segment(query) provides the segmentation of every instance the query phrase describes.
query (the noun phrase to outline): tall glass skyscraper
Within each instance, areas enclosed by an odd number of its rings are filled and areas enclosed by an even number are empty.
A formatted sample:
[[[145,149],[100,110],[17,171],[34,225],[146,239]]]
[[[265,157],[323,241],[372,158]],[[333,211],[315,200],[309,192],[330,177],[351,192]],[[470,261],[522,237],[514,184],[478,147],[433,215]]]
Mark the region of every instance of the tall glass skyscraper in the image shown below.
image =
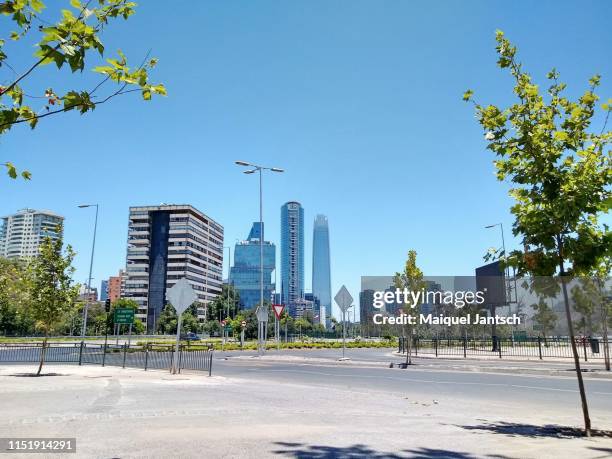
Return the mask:
[[[260,301],[260,248],[261,228],[259,222],[254,222],[247,240],[236,243],[234,253],[234,265],[231,269],[230,274],[230,282],[238,292],[240,296],[240,307],[246,309],[250,309],[256,306]],[[264,301],[271,301],[272,293],[275,287],[272,283],[272,272],[274,271],[276,263],[275,253],[276,246],[272,243],[264,240],[263,245],[264,291]]]
[[[328,329],[331,325],[331,290],[330,257],[329,230],[327,217],[324,215],[317,215],[314,222],[313,231],[313,247],[312,270],[312,288],[313,294],[318,300],[321,308],[321,312],[325,311],[326,319],[321,318],[321,323],[325,323]]]
[[[304,298],[304,211],[300,203],[295,201],[291,201],[284,204],[281,208],[281,299],[283,303],[289,307],[293,303]]]

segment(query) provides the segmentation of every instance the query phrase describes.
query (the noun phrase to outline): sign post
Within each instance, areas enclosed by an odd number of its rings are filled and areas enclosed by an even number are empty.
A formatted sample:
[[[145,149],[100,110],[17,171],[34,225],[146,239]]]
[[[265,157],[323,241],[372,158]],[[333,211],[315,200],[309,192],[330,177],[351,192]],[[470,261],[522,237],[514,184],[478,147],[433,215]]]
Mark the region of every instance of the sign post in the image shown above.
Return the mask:
[[[241,333],[240,337],[241,343],[241,349],[243,348],[245,335],[245,330],[246,324],[247,324],[245,320],[242,320],[241,323]]]
[[[197,296],[191,285],[188,282],[186,278],[181,278],[174,286],[167,291],[166,295],[167,299],[175,309],[178,316],[176,342],[174,357],[172,361],[172,374],[176,374],[177,372],[179,353],[180,339],[180,334],[182,322],[182,313],[192,304],[197,300]]]
[[[258,354],[263,355],[265,351],[266,333],[267,324],[268,320],[268,308],[264,305],[259,305],[256,310],[256,314],[258,322],[258,335],[259,339],[258,346]]]
[[[345,319],[346,311],[350,308],[353,301],[352,297],[348,291],[345,285],[343,285],[338,292],[334,298],[334,300],[341,310],[342,311],[343,331],[343,347],[342,358],[339,360],[349,360],[345,357],[346,339],[346,323]]]
[[[226,321],[224,320],[223,320],[220,322],[222,335],[222,352],[224,349],[225,341],[226,325]]]
[[[275,316],[275,336],[277,344],[277,350],[280,350],[280,319],[285,307],[283,304],[275,304],[273,305],[273,309]]]
[[[107,351],[108,338],[108,334],[109,320],[110,314],[109,314],[111,307],[111,303],[110,299],[106,299],[105,302],[105,335],[104,350],[102,362],[102,365],[104,368],[105,364],[105,359]]]

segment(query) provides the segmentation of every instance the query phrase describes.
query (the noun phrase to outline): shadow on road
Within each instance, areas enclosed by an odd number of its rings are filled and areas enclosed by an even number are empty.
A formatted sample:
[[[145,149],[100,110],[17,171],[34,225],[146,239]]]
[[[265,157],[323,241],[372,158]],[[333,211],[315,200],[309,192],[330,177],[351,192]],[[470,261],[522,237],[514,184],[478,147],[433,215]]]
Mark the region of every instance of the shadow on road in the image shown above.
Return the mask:
[[[608,458],[612,457],[612,448],[588,447],[592,450],[604,453],[602,456],[598,456],[594,459],[604,458]]]
[[[404,451],[410,454],[406,457],[413,459],[430,459],[434,458],[441,459],[475,459],[479,458],[500,459],[512,459],[508,456],[500,455],[488,455],[484,456],[480,455],[476,456],[469,453],[465,453],[439,449],[425,448],[416,448]]]
[[[552,438],[567,439],[580,437],[584,437],[584,430],[579,428],[550,424],[541,426],[537,425],[505,422],[497,422],[478,425],[472,425],[456,426],[468,430],[497,433],[515,437],[546,438]],[[612,431],[592,430],[592,437],[612,438]]]
[[[37,377],[56,376],[68,376],[67,374],[55,373],[41,373],[39,376],[35,373],[14,373],[16,374],[11,374],[7,376],[16,377]]]
[[[277,442],[274,444],[286,448],[273,451],[276,454],[302,459],[326,459],[349,458],[401,459],[476,459],[483,456],[476,456],[471,454],[442,449],[422,448],[403,450],[404,454],[390,453],[377,451],[368,446],[360,444],[345,447],[317,445],[310,445],[299,443]],[[500,459],[511,459],[505,456],[495,455],[486,456],[486,457]]]

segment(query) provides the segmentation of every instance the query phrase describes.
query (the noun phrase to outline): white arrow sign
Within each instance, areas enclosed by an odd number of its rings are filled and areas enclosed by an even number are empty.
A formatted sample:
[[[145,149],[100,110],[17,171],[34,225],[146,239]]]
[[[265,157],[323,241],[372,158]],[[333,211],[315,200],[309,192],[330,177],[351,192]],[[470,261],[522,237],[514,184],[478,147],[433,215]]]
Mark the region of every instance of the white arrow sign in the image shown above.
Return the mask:
[[[350,307],[352,305],[353,299],[346,287],[343,285],[338,292],[334,298],[335,301],[340,308],[342,312],[346,312]]]
[[[167,290],[166,297],[175,309],[178,315],[182,314],[187,308],[197,300],[197,295],[189,283],[186,278],[182,278],[171,288]]]

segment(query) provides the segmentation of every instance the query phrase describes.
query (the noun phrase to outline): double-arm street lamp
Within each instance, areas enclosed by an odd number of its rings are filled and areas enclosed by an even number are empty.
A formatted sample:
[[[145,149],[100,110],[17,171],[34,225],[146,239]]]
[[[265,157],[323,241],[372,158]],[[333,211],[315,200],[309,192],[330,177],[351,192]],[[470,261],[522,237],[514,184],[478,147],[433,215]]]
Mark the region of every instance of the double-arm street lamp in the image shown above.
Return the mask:
[[[264,308],[263,280],[264,276],[263,257],[263,243],[264,239],[263,216],[263,206],[262,183],[262,175],[263,171],[270,171],[280,173],[284,172],[284,170],[280,168],[262,166],[243,161],[235,161],[235,164],[241,166],[250,168],[242,172],[246,174],[253,174],[257,172],[259,173],[259,210],[260,218],[259,217],[260,230],[259,240],[260,250],[260,307]],[[262,344],[262,333],[260,329],[262,327],[258,327],[258,341],[261,347],[266,348]],[[263,348],[259,351],[263,354]]]
[[[78,206],[80,208],[84,208],[95,207],[96,210],[95,215],[93,239],[90,261],[88,281],[87,282],[87,288],[86,301],[83,314],[83,320],[81,336],[84,339],[86,332],[87,319],[88,313],[88,309],[90,301],[91,288],[92,272],[93,263],[95,247],[96,236],[98,216],[99,204],[83,204]]]
[[[507,258],[508,254],[506,252],[504,233],[503,227],[503,223],[498,223],[485,226],[486,230],[487,229],[493,228],[499,225],[501,232],[502,249],[504,258],[504,265],[505,289],[508,296],[508,302],[512,302],[511,286],[511,282],[509,278],[509,269],[507,263]]]

